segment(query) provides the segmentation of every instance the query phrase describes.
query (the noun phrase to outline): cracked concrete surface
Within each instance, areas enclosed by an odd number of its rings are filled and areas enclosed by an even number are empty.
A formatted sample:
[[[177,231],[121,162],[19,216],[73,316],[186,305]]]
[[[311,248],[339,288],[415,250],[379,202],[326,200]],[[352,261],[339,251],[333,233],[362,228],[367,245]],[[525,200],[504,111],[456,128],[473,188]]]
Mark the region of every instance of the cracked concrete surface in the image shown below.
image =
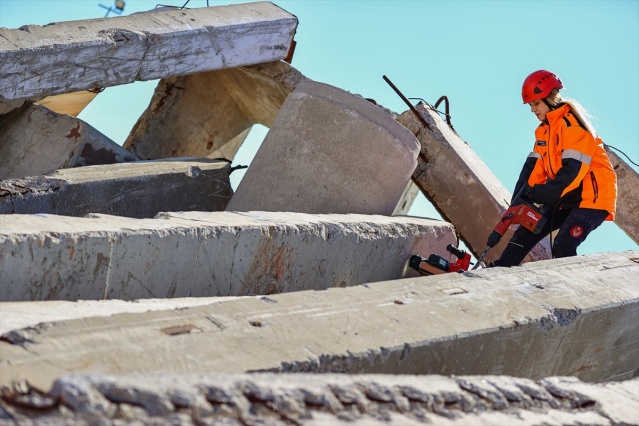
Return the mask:
[[[24,290],[29,298],[130,297],[134,300],[0,302],[0,425],[77,423],[210,424],[466,424],[489,425],[570,424],[614,425],[639,424],[639,298],[636,281],[639,252],[613,253],[530,264],[522,267],[368,283],[405,276],[405,258],[412,253],[445,253],[445,244],[457,242],[450,224],[414,224],[414,220],[355,215],[337,220],[315,215],[251,212],[216,220],[201,212],[162,214],[148,223],[96,215],[86,218],[13,216],[1,228],[17,231],[0,234],[0,252],[18,256],[23,263],[8,263],[0,256],[0,295]],[[298,20],[270,3],[141,14],[134,16],[26,27],[0,33],[0,109],[3,114],[27,99],[154,78],[192,82],[206,76],[200,72],[217,68],[215,86],[225,89],[246,120],[218,140],[195,141],[189,148],[208,155],[234,156],[251,123],[272,124],[285,98],[305,77],[278,60],[287,54]],[[59,191],[61,181],[40,177],[0,183],[0,197],[20,197]],[[456,137],[447,128],[434,137],[443,151],[422,144],[422,153],[444,166]],[[431,161],[412,175],[434,189],[441,209],[451,206],[441,183],[436,185]],[[628,202],[618,209],[627,233],[635,238],[637,208]],[[160,127],[152,134],[142,127],[150,146],[166,136],[168,153],[177,152],[176,138]],[[481,211],[499,210],[504,188],[489,181],[485,185],[498,201]],[[456,174],[465,184],[491,176],[489,169]],[[181,295],[198,295],[203,294],[264,294],[238,298],[172,298]],[[635,175],[625,176],[626,201],[637,201]],[[236,23],[249,14],[251,25],[219,27],[218,22]],[[423,141],[406,113],[399,120]],[[74,138],[83,132],[75,123],[62,134]],[[104,288],[86,280],[84,272],[105,280]],[[202,170],[189,165],[183,175],[195,178]],[[84,228],[91,221],[105,225],[94,229]],[[248,95],[260,92],[260,103]],[[456,224],[462,220],[446,210]],[[373,373],[352,376],[334,373]],[[134,299],[158,295],[163,299]]]
[[[401,277],[411,253],[445,252],[445,246],[458,243],[451,224],[430,219],[368,215],[314,215],[274,212],[174,212],[162,213],[153,219],[137,219],[96,214],[81,218],[49,215],[13,215],[0,231],[0,301],[132,299],[143,298],[257,295],[346,286]]]
[[[120,146],[87,123],[75,117],[56,113],[36,104],[27,104],[0,117],[0,179],[20,178],[48,174],[60,169],[94,165],[119,163],[136,161],[140,159]]]
[[[270,2],[257,2],[238,5],[144,13],[110,18],[63,22],[42,26],[30,25],[15,29],[0,28],[0,102],[39,98],[51,95],[125,84],[138,80],[147,80],[281,60],[287,56],[297,25],[297,18]]]
[[[636,412],[639,405],[639,378],[621,383],[591,384],[569,377],[550,377],[538,380],[500,376],[455,376],[323,375],[225,374],[185,375],[157,374],[119,375],[62,375],[47,392],[26,387],[21,390],[5,390],[0,396],[0,423],[37,421],[43,424],[66,423],[86,423],[112,421],[122,425],[128,422],[159,425],[179,424],[186,425],[217,424],[252,425],[344,425],[363,424],[370,425],[391,424],[414,425],[424,424],[443,425],[518,425],[547,424],[630,425],[637,424]]]
[[[0,214],[51,214],[71,216],[82,216],[93,213],[98,213],[137,218],[151,218],[162,211],[223,211],[232,195],[229,173],[230,167],[229,162],[207,159],[179,158],[162,161],[142,161],[103,166],[80,167],[58,170],[48,175],[14,179],[0,180]]]
[[[533,262],[518,268],[502,268],[371,283],[319,291],[301,291],[224,301],[208,305],[141,313],[127,313],[43,323],[3,334],[0,340],[0,386],[22,379],[44,390],[64,373],[164,373],[204,374],[211,371],[232,373],[249,372],[382,374],[439,374],[444,375],[497,374],[538,379],[549,376],[573,376],[585,381],[626,380],[637,376],[639,347],[639,291],[635,278],[639,272],[639,251],[629,251]]]

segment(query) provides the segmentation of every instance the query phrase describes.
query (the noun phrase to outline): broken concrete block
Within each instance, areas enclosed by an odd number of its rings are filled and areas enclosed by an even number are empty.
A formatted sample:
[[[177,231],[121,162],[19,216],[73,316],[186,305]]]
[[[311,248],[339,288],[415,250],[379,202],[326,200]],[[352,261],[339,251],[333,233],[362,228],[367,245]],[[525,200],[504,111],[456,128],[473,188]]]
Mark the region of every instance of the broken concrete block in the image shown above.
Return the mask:
[[[29,25],[16,29],[0,28],[0,102],[24,99],[39,99],[52,95],[125,84],[138,80],[142,81],[281,60],[287,57],[298,22],[297,18],[270,2],[258,2],[237,5],[163,11],[99,19],[62,22],[44,26]]]
[[[163,79],[159,82],[149,106],[137,122],[123,146],[143,159],[156,159],[180,156],[223,157],[231,161],[254,123],[258,123],[270,127],[286,98],[305,77],[287,63],[279,61],[255,66],[221,70]]]
[[[503,375],[538,379],[550,376],[574,376],[584,381],[625,380],[636,377],[639,348],[639,286],[635,285],[639,267],[639,250],[571,257],[529,263],[520,267],[483,269],[462,274],[454,273],[314,291],[301,291],[224,301],[199,307],[88,318],[49,323],[4,334],[0,340],[0,387],[20,378],[41,389],[49,389],[55,379],[69,373],[125,374],[129,373],[178,374],[235,373],[246,372],[384,374]],[[364,239],[374,237],[373,228],[363,229],[362,217],[355,214],[360,228],[356,238],[361,241],[331,258],[316,258],[311,267],[293,251],[286,260],[305,270],[303,282],[311,282],[335,272],[330,266],[339,264],[347,254],[361,272],[387,261],[402,262],[397,248],[372,244]],[[153,273],[155,265],[137,257],[126,259]],[[183,240],[178,257],[194,257]],[[344,241],[341,234],[325,229],[326,238]],[[302,230],[304,215],[287,215]],[[65,234],[50,235],[44,245],[56,238],[65,245]],[[240,258],[236,249],[236,266],[254,259]],[[247,238],[240,236],[237,246],[251,245]],[[225,273],[211,264],[209,274]],[[217,253],[208,249],[208,259],[215,259]],[[268,257],[274,265],[285,258]],[[279,234],[274,226],[270,231],[275,240]],[[288,236],[291,241],[296,231],[290,227]],[[143,236],[138,244],[145,245],[149,237]],[[128,281],[130,291],[139,284]],[[304,233],[309,247],[313,241]],[[325,248],[317,253],[331,253]]]
[[[0,301],[120,299],[260,295],[312,289],[319,290],[403,277],[407,273],[409,257],[415,253],[446,253],[446,245],[457,243],[452,225],[440,221],[416,218],[355,215],[308,215],[296,213],[251,212],[247,213],[215,212],[161,213],[156,219],[137,219],[99,215],[83,218],[47,215],[0,215]]]
[[[409,110],[397,117],[397,121],[411,131],[418,139],[421,149],[412,179],[445,220],[455,224],[461,239],[477,258],[484,251],[488,237],[509,206],[511,194],[470,147],[445,123],[437,113],[419,104],[416,109],[429,126],[425,126],[413,111]],[[523,262],[552,258],[549,239],[545,237],[529,254]],[[498,258],[514,232],[514,226],[504,236],[499,244],[490,250],[486,256],[484,261],[492,261]]]
[[[219,73],[220,79],[235,101],[251,121],[261,124],[267,127],[271,127],[277,115],[288,95],[303,81],[308,80],[305,76],[289,64],[283,61],[277,61],[224,71]]]
[[[18,100],[16,101],[0,102],[0,116],[1,116],[10,112],[26,104],[31,103],[31,101],[28,101]]]
[[[149,106],[136,123],[123,146],[143,159],[155,159],[185,156],[197,156],[204,157],[215,154],[220,147],[239,135],[244,135],[236,146],[238,150],[252,124],[230,96],[217,77],[216,71],[185,76],[166,78],[159,82]]]
[[[357,213],[391,215],[395,209],[415,168],[419,145],[414,136],[381,109],[364,99],[327,84],[306,80],[298,84],[296,88],[287,98],[227,207],[228,211],[264,210],[269,211],[291,211],[313,213]]]
[[[0,179],[18,178],[48,174],[58,169],[103,164],[119,163],[138,160],[138,158],[86,123],[76,118],[55,113],[40,105],[26,105],[0,117],[0,159]]]
[[[617,175],[617,185],[618,195],[616,207],[617,211],[616,215],[615,222],[632,240],[639,244],[639,175],[635,170],[613,151],[608,147],[605,148]]]
[[[0,181],[0,214],[31,214],[42,213],[71,216],[83,216],[90,213],[100,213],[137,218],[151,218],[160,212],[175,211],[223,211],[231,197],[232,193],[229,176],[230,164],[225,161],[183,158],[172,161],[149,161],[63,169],[47,175]]]
[[[90,424],[99,418],[102,422],[146,424],[193,424],[193,416],[202,424],[345,425],[454,425],[515,426],[573,424],[604,425],[635,425],[639,399],[639,378],[619,383],[587,383],[571,377],[550,377],[535,381],[530,379],[504,376],[439,376],[311,374],[230,374],[208,373],[203,375],[147,374],[130,375],[68,374],[58,378],[48,392],[33,393],[25,390],[5,391],[5,398],[0,400],[0,409],[13,414],[16,424],[31,424],[35,419],[42,424]]]

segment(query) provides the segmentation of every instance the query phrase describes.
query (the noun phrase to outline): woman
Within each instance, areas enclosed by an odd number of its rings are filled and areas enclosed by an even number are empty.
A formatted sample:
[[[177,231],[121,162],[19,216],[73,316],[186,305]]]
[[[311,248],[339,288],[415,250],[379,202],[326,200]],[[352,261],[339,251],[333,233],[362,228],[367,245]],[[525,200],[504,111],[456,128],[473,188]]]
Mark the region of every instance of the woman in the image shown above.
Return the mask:
[[[553,257],[557,258],[577,255],[577,247],[605,220],[615,220],[617,193],[616,174],[605,151],[603,142],[598,136],[584,109],[576,101],[562,98],[559,92],[563,87],[561,80],[554,74],[543,69],[532,73],[525,79],[522,89],[523,103],[530,105],[532,111],[541,122],[535,132],[535,144],[533,150],[526,160],[516,184],[514,194],[519,194],[521,189],[523,195],[512,200],[512,206],[523,201],[543,205],[547,220],[541,232],[536,234],[521,226],[516,231],[499,259],[494,262],[494,266],[518,266],[531,249],[542,239],[553,231],[558,230],[552,245]]]

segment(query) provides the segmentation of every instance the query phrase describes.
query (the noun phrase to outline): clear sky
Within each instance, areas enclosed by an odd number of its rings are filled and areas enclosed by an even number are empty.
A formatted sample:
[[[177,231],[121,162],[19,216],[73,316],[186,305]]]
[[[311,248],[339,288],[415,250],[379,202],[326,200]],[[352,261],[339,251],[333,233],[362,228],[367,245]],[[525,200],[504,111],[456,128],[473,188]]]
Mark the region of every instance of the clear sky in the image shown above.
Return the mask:
[[[282,0],[272,2],[298,17],[297,46],[292,65],[309,78],[370,98],[398,113],[409,109],[382,78],[385,74],[407,97],[422,98],[433,105],[442,94],[449,98],[453,127],[511,192],[523,162],[533,146],[533,133],[538,121],[521,99],[521,84],[528,74],[538,69],[548,69],[559,75],[565,85],[564,96],[576,99],[595,117],[594,122],[604,142],[623,151],[634,163],[639,163],[639,0],[483,1],[437,0]],[[157,81],[106,88],[79,116],[121,145],[134,123],[147,106]],[[16,28],[25,25],[105,17],[106,10],[99,5],[112,6],[115,0],[0,0],[0,27]],[[579,249],[580,254],[634,249],[638,246],[613,223],[606,223],[592,234]],[[183,6],[187,0],[125,0],[124,15],[154,8],[159,5]],[[233,164],[248,164],[267,130],[257,125]],[[440,218],[421,194],[411,211],[410,215]],[[189,0],[189,8],[245,3],[250,1]],[[239,171],[232,175],[234,188],[243,173]]]

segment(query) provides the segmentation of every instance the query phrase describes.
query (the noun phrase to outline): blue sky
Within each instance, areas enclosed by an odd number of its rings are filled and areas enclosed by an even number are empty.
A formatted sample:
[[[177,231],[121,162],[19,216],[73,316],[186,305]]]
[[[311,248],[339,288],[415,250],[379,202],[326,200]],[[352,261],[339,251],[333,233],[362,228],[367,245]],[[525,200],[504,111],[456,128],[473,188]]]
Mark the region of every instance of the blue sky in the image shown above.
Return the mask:
[[[521,101],[521,82],[531,71],[547,68],[559,75],[565,85],[564,96],[576,99],[595,117],[594,122],[604,142],[625,152],[635,163],[639,161],[639,0],[481,1],[395,0],[283,0],[272,2],[298,17],[297,46],[292,65],[308,77],[371,98],[395,112],[409,109],[381,77],[386,74],[407,97],[422,98],[432,104],[443,94],[449,98],[453,125],[462,139],[467,142],[510,191],[513,187],[523,162],[533,145],[533,133],[538,121]],[[118,143],[123,143],[131,128],[148,103],[156,83],[152,81],[105,89],[79,116]],[[98,5],[112,6],[115,0],[0,0],[0,27],[15,28],[23,25],[105,17],[106,10]],[[605,223],[579,249],[580,254],[634,249],[638,246],[613,223]],[[256,127],[234,163],[248,165],[267,129]],[[126,0],[124,15],[154,8],[157,4],[183,6],[187,0]],[[409,213],[417,216],[440,217],[421,195]],[[206,7],[207,0],[189,0],[187,8]],[[245,3],[250,1],[208,1],[209,6]],[[232,174],[235,187],[243,172]]]

